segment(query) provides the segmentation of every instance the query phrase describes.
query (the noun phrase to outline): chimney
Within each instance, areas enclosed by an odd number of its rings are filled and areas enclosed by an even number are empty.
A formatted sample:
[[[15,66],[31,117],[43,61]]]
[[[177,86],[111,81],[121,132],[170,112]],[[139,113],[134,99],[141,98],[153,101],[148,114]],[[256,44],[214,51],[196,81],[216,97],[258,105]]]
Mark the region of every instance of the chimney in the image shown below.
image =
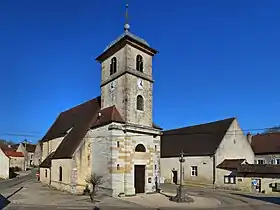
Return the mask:
[[[252,135],[249,131],[247,134],[247,139],[251,146],[252,142]]]

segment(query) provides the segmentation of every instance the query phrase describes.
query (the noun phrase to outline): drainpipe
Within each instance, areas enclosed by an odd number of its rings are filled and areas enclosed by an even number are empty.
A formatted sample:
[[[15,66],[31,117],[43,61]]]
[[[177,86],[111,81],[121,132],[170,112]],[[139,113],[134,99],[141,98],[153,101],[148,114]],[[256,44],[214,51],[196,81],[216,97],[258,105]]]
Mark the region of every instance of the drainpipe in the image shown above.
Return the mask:
[[[215,189],[216,174],[216,159],[215,154],[212,156],[213,160],[213,175],[212,173],[213,179],[213,184],[212,182],[213,186],[213,189]]]

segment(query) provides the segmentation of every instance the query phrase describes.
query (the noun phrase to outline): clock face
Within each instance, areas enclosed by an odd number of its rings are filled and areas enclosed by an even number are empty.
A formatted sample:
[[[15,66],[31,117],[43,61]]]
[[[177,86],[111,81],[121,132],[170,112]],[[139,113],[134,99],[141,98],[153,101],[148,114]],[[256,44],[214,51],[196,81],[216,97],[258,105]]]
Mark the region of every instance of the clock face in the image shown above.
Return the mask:
[[[143,89],[143,80],[142,79],[138,79],[138,83],[137,84],[139,89]]]
[[[112,81],[110,84],[110,89],[111,91],[115,90],[116,86],[116,81]]]

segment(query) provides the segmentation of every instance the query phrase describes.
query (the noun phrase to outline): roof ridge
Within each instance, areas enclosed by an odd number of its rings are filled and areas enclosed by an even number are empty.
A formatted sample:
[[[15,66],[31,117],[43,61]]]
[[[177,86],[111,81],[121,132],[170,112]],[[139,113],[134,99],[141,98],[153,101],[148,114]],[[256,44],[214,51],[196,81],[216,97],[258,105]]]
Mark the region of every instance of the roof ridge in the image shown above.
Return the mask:
[[[220,120],[213,121],[205,123],[192,125],[190,126],[188,126],[177,128],[166,130],[163,131],[165,132],[170,131],[174,131],[187,128],[197,127],[199,126],[213,124],[223,122],[229,120],[233,121],[234,119],[235,121],[236,117],[230,117],[232,118],[227,118]]]

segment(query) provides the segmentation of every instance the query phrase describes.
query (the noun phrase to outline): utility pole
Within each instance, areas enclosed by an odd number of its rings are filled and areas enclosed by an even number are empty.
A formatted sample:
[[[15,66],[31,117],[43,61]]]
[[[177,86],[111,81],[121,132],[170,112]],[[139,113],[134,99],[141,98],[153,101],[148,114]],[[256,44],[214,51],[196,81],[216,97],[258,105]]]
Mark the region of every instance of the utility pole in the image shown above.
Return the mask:
[[[25,138],[23,142],[24,144],[25,151],[24,164],[24,172],[26,170],[27,162],[27,158],[28,154],[26,149],[27,139]]]

